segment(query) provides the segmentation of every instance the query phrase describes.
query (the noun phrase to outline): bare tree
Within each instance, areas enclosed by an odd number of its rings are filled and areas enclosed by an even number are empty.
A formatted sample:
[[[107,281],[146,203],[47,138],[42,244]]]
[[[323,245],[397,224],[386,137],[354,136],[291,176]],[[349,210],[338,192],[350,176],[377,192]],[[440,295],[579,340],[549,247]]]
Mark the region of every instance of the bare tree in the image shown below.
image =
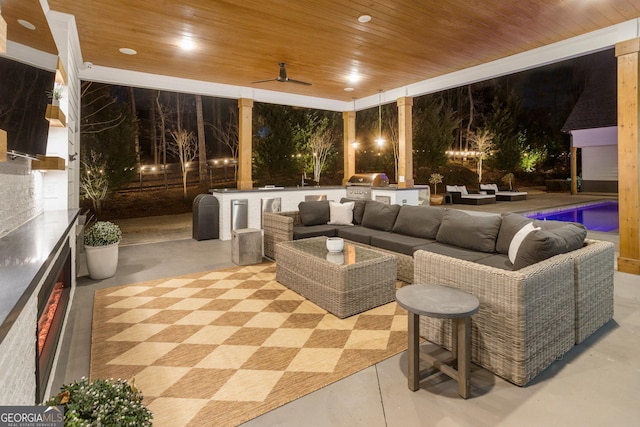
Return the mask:
[[[168,183],[166,167],[167,153],[166,126],[166,122],[169,110],[168,107],[164,106],[160,101],[160,96],[161,92],[158,91],[155,99],[158,115],[160,119],[160,123],[159,123],[162,146],[162,158],[164,175],[164,179],[165,189],[169,188],[168,187]]]
[[[81,195],[91,201],[95,213],[99,215],[102,210],[102,202],[107,196],[109,188],[109,182],[105,173],[107,165],[106,161],[102,158],[100,154],[93,151],[91,151],[87,157],[89,160],[81,162],[84,170],[80,177],[79,185]]]
[[[334,150],[336,145],[340,138],[339,134],[336,130],[329,126],[329,122],[327,118],[324,118],[319,121],[315,129],[310,136],[309,141],[309,145],[312,151],[312,163],[314,180],[318,186],[319,185],[322,172],[324,169],[328,158]]]
[[[202,103],[202,95],[195,95],[197,119],[197,133],[199,168],[199,180],[201,186],[207,181],[207,161],[205,137],[203,112]]]
[[[102,132],[117,127],[126,120],[126,116],[120,112],[116,117],[111,117],[107,120],[100,120],[96,117],[104,117],[101,113],[116,103],[116,99],[108,94],[110,93],[99,85],[93,85],[93,82],[83,82],[82,87],[82,92],[81,96],[83,100],[82,109],[82,119],[80,129],[81,134],[93,134]]]
[[[172,130],[170,133],[173,140],[167,147],[169,151],[178,157],[181,166],[183,186],[183,195],[186,200],[187,196],[187,179],[189,163],[193,161],[197,156],[197,141],[193,132],[182,129],[180,130]]]
[[[394,158],[394,164],[395,178],[397,183],[398,177],[399,149],[399,139],[398,118],[397,113],[392,113],[385,115],[384,120],[384,124],[388,138],[389,142],[392,146]]]
[[[494,146],[493,140],[495,136],[491,131],[485,128],[477,129],[475,133],[470,133],[467,138],[473,148],[476,152],[478,177],[480,182],[482,182],[482,165],[483,161],[488,155]]]
[[[239,147],[239,135],[238,126],[239,124],[237,114],[237,109],[233,108],[229,108],[229,118],[228,122],[220,125],[212,125],[215,138],[228,148],[233,159],[237,159]],[[237,167],[234,172],[235,173],[234,180],[237,180]]]
[[[134,140],[136,157],[137,166],[140,167],[140,147],[139,138],[138,123],[138,119],[135,98],[135,93],[133,87],[129,87],[129,92],[131,112],[132,119],[136,123],[135,130]]]

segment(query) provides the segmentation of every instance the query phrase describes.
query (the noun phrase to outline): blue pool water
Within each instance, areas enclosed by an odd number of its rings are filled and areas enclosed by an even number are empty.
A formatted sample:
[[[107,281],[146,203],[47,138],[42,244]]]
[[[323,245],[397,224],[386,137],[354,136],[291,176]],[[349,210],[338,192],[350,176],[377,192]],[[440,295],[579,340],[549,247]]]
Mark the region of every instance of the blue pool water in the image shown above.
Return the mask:
[[[618,205],[618,201],[605,201],[583,206],[579,206],[560,210],[530,213],[524,215],[530,218],[542,220],[552,220],[582,223],[588,230],[606,232],[614,231],[619,229]]]

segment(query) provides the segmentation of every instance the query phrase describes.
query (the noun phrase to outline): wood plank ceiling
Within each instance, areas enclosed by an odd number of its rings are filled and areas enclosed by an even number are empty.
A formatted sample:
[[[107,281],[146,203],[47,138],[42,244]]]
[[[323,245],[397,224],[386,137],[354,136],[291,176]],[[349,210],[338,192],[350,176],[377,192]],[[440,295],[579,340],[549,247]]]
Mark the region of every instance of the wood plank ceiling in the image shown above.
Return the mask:
[[[461,0],[422,1],[408,0],[268,0],[200,0],[178,1],[140,0],[48,0],[50,9],[75,15],[83,58],[96,65],[347,101],[360,98],[515,54],[640,17],[640,2],[636,0],[487,0],[483,1]],[[38,0],[4,0],[3,14],[9,25],[9,38],[24,44],[37,44],[34,36],[30,42],[16,32],[13,13],[8,19],[4,11],[20,3],[38,4]],[[251,82],[277,77],[279,62],[286,62],[290,78],[311,82],[311,86],[274,82],[255,84]],[[188,36],[196,46],[190,51],[179,49],[179,43]],[[348,77],[355,70],[362,76],[357,83],[349,82]],[[125,55],[119,52],[120,47],[134,49],[138,55]],[[364,14],[371,15],[371,22],[359,23],[358,17]]]

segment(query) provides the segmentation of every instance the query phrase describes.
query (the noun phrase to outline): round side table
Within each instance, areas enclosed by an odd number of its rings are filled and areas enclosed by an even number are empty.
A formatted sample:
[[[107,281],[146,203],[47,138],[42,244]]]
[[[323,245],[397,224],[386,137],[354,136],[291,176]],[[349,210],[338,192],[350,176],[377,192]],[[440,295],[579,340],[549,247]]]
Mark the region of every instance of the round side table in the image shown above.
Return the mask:
[[[421,373],[420,369],[419,324],[419,316],[423,316],[452,319],[452,359],[442,361],[428,354],[422,354],[422,358],[431,365],[427,370],[437,369],[458,382],[458,394],[465,399],[470,396],[470,345],[471,341],[470,326],[470,317],[479,310],[479,301],[475,296],[459,290],[441,285],[418,284],[404,286],[396,291],[396,299],[399,305],[408,311],[408,387],[413,391],[419,390]]]

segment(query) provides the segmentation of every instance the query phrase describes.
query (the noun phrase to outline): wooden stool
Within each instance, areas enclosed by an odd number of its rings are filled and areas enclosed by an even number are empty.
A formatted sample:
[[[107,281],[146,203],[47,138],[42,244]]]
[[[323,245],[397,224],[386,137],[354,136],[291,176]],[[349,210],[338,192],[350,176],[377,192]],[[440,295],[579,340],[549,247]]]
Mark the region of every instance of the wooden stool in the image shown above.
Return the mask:
[[[399,305],[408,311],[408,387],[413,391],[420,389],[420,357],[431,365],[425,372],[435,369],[440,371],[458,382],[458,394],[465,399],[470,396],[470,316],[477,312],[479,308],[479,301],[475,296],[456,289],[438,285],[416,284],[400,288],[396,293],[396,299]],[[433,356],[420,352],[419,341],[419,318],[421,316],[452,319],[452,357],[444,361],[438,359]]]

